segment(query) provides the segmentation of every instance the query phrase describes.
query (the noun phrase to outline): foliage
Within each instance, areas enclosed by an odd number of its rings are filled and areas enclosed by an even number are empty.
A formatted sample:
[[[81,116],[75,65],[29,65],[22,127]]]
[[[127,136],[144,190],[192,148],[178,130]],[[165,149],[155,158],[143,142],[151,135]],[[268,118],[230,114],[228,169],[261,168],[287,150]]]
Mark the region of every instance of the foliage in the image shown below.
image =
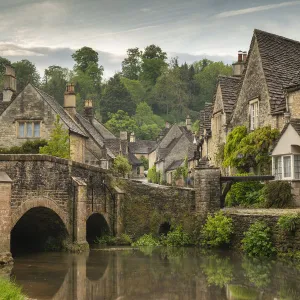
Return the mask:
[[[160,182],[161,177],[161,173],[156,170],[156,166],[154,164],[148,171],[147,177],[148,181],[149,182],[159,184]]]
[[[157,239],[152,236],[152,234],[145,234],[139,238],[136,242],[132,243],[132,246],[159,246],[160,244],[160,243]]]
[[[13,68],[14,67],[17,80],[17,89],[18,91],[22,91],[28,83],[32,83],[34,85],[38,87],[40,82],[40,76],[34,64],[28,60],[24,59],[25,60],[18,61],[12,64]]]
[[[95,243],[101,245],[131,245],[132,243],[130,236],[124,233],[119,236],[115,237],[110,235],[105,235],[98,237],[96,237]]]
[[[259,293],[255,289],[244,286],[238,285],[229,285],[228,287],[231,295],[234,299],[245,300],[256,300],[258,297]]]
[[[248,231],[244,232],[244,237],[242,241],[242,247],[245,252],[250,256],[257,257],[267,257],[271,256],[275,254],[275,249],[271,241],[271,231],[269,227],[265,223],[261,221],[257,221],[249,227]]]
[[[121,176],[125,177],[125,175],[130,173],[132,169],[132,167],[129,162],[127,158],[122,155],[118,155],[114,160],[113,162],[113,166],[112,167],[114,171],[118,174],[123,175]]]
[[[132,80],[125,77],[121,77],[121,82],[123,83],[130,94],[135,103],[137,104],[145,100],[147,95],[146,96],[146,91],[144,87],[140,81],[138,80]]]
[[[102,235],[104,236],[96,237],[96,238],[94,242],[96,243],[94,244],[105,245],[115,245],[115,238],[113,236],[109,235]]]
[[[277,226],[283,231],[287,233],[290,232],[295,232],[296,228],[296,227],[300,222],[300,215],[298,214],[289,214],[287,215],[283,215],[278,219]]]
[[[92,48],[86,47],[82,47],[82,48],[76,51],[72,55],[72,57],[76,63],[75,68],[76,69],[80,70],[83,72],[85,72],[91,63],[93,63],[97,64],[98,62],[98,53],[94,50]]]
[[[58,114],[54,123],[54,127],[51,132],[50,137],[48,144],[43,147],[40,148],[39,153],[58,157],[68,159],[70,158],[70,146],[69,135],[68,130],[63,129],[63,126],[61,122],[60,124],[60,118]]]
[[[251,283],[255,285],[255,287],[260,288],[267,287],[270,283],[271,281],[272,261],[264,259],[262,259],[251,257],[244,257],[243,260],[242,264],[242,268],[245,270],[245,274],[248,279]]]
[[[144,170],[148,170],[149,166],[149,161],[146,157],[142,155],[140,158],[140,160],[142,163],[144,167]]]
[[[238,182],[233,184],[225,199],[226,206],[241,206],[248,207],[256,204],[261,202],[261,196],[262,190],[264,186],[263,184],[257,181],[249,181],[245,182]],[[250,174],[239,174],[237,175],[243,176],[252,175]]]
[[[163,238],[163,244],[167,246],[171,246],[180,247],[185,246],[191,244],[191,240],[188,234],[185,232],[184,231],[182,226],[177,226],[172,230],[168,232],[166,238]]]
[[[110,78],[104,89],[104,91],[100,102],[101,114],[104,122],[108,121],[109,113],[115,113],[120,110],[125,111],[130,116],[134,115],[136,108],[136,104],[128,91],[125,86],[122,82],[119,74],[115,74],[114,76]]]
[[[196,134],[197,135],[199,134],[200,126],[200,120],[196,120],[192,125],[192,132]]]
[[[292,200],[293,200],[292,189],[290,183],[285,181],[273,181],[266,183],[262,191],[262,196],[264,200],[264,207],[269,208],[285,208],[291,206]]]
[[[0,148],[0,154],[38,154],[39,152],[40,147],[46,146],[47,145],[47,141],[42,139],[38,139],[38,140],[31,141],[27,141],[19,147],[18,146],[14,146],[10,148]]]
[[[6,279],[2,278],[0,278],[0,299],[7,300],[24,300],[26,299],[24,294],[22,293],[22,289],[15,283]]]
[[[116,135],[119,135],[120,131],[135,132],[137,132],[138,128],[134,119],[128,116],[127,112],[126,112],[122,110],[119,110],[115,113],[109,113],[109,119],[105,124],[105,125],[110,131]]]
[[[138,47],[134,48],[129,48],[127,51],[127,56],[122,62],[122,75],[127,78],[131,80],[138,80],[139,76],[141,72],[141,62],[142,51],[140,51]]]
[[[271,158],[269,154],[271,148],[273,144],[279,136],[279,132],[277,129],[273,129],[269,126],[259,128],[247,134],[247,128],[244,126],[239,126],[234,128],[234,129],[228,136],[224,151],[224,158],[223,167],[234,167],[243,172],[249,172],[251,166],[258,173],[270,173]]]
[[[225,216],[223,212],[219,210],[214,216],[210,215],[208,215],[206,222],[202,229],[201,234],[203,239],[202,243],[205,245],[212,247],[218,247],[222,246],[226,244],[229,244],[231,236],[233,232],[233,226],[232,219],[229,217]]]
[[[216,286],[223,287],[227,284],[231,282],[233,278],[233,267],[228,257],[224,258],[217,255],[211,255],[207,257],[206,256],[204,262],[202,263],[200,267],[203,271],[207,278],[208,285],[212,285],[212,284]]]
[[[173,178],[175,180],[179,180],[177,179],[183,178],[185,182],[186,181],[188,177],[188,161],[187,157],[185,157],[184,164],[184,165],[179,167],[175,170]]]

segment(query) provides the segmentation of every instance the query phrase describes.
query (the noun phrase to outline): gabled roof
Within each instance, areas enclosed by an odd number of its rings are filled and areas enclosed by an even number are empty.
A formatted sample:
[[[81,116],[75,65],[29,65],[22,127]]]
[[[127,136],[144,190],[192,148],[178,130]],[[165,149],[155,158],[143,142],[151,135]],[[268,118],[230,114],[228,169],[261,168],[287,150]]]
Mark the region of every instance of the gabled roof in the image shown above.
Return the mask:
[[[218,81],[220,85],[221,89],[223,105],[225,113],[230,114],[233,112],[237,99],[237,95],[240,79],[241,78],[229,76],[219,76],[219,80]]]
[[[149,154],[151,151],[155,146],[157,144],[156,141],[146,140],[137,140],[134,142],[129,142],[129,150],[131,153],[142,154]]]
[[[85,137],[89,137],[80,128],[76,123],[54,98],[46,93],[33,86],[36,90],[41,96],[55,112],[59,115],[61,120],[65,123],[71,132],[78,134]]]
[[[280,36],[256,29],[255,28],[250,48],[243,75],[244,78],[246,71],[250,56],[254,45],[255,39],[257,40],[259,51],[261,57],[262,65],[270,96],[270,101],[271,113],[279,112],[285,110],[285,103],[284,88],[288,87],[295,79],[300,69],[300,42]]]
[[[104,125],[100,123],[97,119],[93,118],[92,120],[92,124],[100,134],[101,135],[103,139],[116,139],[115,135],[108,130]]]
[[[179,160],[173,161],[171,165],[166,169],[166,171],[170,171],[175,170],[183,164],[184,160],[185,159],[181,159]]]

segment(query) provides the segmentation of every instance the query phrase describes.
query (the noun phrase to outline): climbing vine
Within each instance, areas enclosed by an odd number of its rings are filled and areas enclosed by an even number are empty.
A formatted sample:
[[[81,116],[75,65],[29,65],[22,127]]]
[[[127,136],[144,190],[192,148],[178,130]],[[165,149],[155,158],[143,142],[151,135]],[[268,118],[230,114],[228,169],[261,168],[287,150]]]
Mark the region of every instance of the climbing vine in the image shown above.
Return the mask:
[[[244,126],[237,126],[228,136],[228,138],[224,148],[224,156],[223,167],[235,167],[240,172],[249,172],[252,167],[256,173],[270,173],[271,158],[269,154],[274,143],[279,136],[279,132],[277,129],[273,129],[269,126],[259,128],[247,134],[247,128]]]

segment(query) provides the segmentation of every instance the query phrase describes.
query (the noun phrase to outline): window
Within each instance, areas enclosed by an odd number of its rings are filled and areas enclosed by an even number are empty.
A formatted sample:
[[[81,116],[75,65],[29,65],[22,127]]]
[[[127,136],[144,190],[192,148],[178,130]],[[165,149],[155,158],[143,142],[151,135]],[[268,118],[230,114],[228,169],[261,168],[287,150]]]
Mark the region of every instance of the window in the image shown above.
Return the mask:
[[[282,160],[281,156],[277,157],[274,157],[274,163],[273,165],[274,169],[273,173],[275,177],[275,179],[282,179]]]
[[[18,137],[21,138],[39,138],[40,136],[40,122],[34,121],[22,121],[18,122]]]
[[[250,113],[250,129],[252,130],[257,129],[259,124],[258,120],[259,114],[259,104],[258,100],[254,100],[249,103]]]
[[[300,179],[300,155],[295,155],[294,158],[294,178],[296,179]]]
[[[292,176],[291,171],[291,156],[284,156],[283,159],[283,170],[284,172],[283,177],[286,178],[290,178]]]
[[[222,127],[222,114],[218,114],[217,116],[216,114],[216,131],[219,132],[221,131]]]

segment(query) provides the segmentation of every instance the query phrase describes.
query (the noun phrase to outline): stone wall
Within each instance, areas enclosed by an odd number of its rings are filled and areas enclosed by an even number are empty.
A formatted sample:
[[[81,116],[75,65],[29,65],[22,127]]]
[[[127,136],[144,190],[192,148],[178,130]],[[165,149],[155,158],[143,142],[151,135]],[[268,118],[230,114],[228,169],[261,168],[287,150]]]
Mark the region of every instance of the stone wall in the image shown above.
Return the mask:
[[[124,230],[133,237],[136,238],[146,233],[158,234],[160,225],[165,222],[169,222],[171,226],[182,224],[186,230],[191,231],[193,230],[193,219],[195,216],[195,190],[188,188],[178,188],[153,184],[144,183],[137,181],[122,179],[116,179],[114,184],[121,188],[125,194],[123,202]]]
[[[266,222],[271,229],[272,233],[272,240],[276,248],[280,251],[296,250],[300,250],[300,228],[296,230],[295,234],[290,233],[288,234],[283,234],[279,227],[276,225],[278,220],[280,216],[293,213],[300,212],[300,209],[225,209],[224,212],[233,219],[234,229],[234,234],[232,240],[232,245],[236,248],[240,248],[243,237],[245,232],[249,229],[250,225],[258,221],[262,221]]]

